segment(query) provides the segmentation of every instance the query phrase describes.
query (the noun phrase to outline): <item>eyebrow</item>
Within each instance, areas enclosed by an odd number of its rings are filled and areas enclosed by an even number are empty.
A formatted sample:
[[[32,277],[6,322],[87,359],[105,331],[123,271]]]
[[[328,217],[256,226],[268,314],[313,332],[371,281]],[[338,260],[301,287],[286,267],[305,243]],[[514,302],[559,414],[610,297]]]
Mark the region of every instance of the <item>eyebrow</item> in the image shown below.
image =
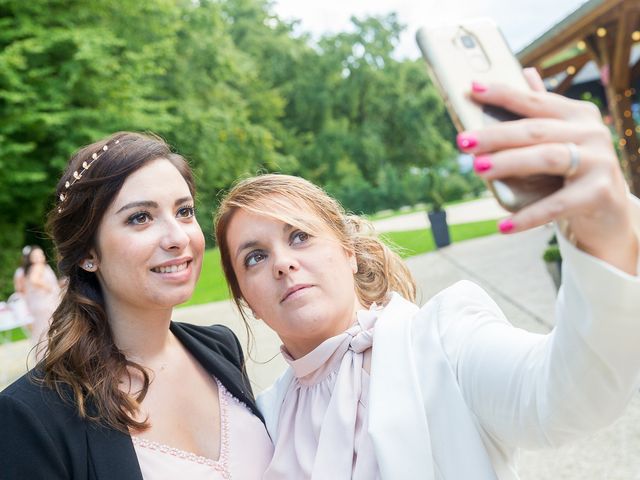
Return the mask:
[[[120,208],[116,213],[118,214],[125,210],[142,207],[149,208],[159,208],[159,203],[152,201],[135,201],[127,204]],[[180,198],[175,201],[174,206],[178,207],[177,206],[184,203],[188,201],[192,201],[192,197],[188,196]]]
[[[244,243],[243,243],[238,247],[236,251],[235,258],[237,258],[241,253],[243,251],[247,249],[252,248],[260,244],[258,240],[250,240]],[[293,229],[294,228],[292,225],[285,223],[283,227],[283,233],[285,233]]]

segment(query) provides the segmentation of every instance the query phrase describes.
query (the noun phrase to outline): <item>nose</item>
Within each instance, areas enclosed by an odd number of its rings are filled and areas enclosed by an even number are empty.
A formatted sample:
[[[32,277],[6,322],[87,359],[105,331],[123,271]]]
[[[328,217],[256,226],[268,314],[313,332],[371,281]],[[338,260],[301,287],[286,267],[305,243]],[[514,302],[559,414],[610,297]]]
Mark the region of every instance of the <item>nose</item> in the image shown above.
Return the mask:
[[[276,250],[272,251],[273,263],[273,272],[275,278],[281,278],[298,270],[299,268],[299,263],[291,251],[285,249],[278,251]]]
[[[166,250],[176,250],[181,251],[189,245],[190,238],[185,229],[187,226],[176,219],[172,217],[166,224],[166,229],[161,241],[161,247]]]

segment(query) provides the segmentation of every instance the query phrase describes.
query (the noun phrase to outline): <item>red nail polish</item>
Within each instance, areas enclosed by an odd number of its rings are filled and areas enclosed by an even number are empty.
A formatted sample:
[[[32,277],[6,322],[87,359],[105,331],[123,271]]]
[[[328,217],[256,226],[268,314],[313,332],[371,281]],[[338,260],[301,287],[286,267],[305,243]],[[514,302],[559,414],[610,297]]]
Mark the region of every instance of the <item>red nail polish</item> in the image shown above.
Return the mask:
[[[478,143],[477,139],[475,135],[470,133],[461,133],[457,135],[456,139],[458,147],[462,150],[466,150],[475,147]]]
[[[482,93],[486,92],[489,88],[484,84],[473,80],[472,85],[472,91],[476,93]]]
[[[510,219],[505,219],[500,222],[499,221],[498,227],[501,233],[507,233],[514,229],[514,222]]]
[[[492,163],[489,155],[479,155],[474,158],[473,164],[475,172],[480,173],[485,172],[492,168]]]

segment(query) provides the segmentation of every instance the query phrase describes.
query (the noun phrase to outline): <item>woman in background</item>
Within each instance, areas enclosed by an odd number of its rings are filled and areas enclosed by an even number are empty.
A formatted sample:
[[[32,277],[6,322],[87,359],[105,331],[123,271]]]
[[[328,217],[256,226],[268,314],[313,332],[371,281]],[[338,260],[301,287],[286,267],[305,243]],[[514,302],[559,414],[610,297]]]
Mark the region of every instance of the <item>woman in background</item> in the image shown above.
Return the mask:
[[[46,335],[52,320],[52,316],[60,301],[60,289],[58,280],[53,270],[47,263],[44,251],[38,246],[28,246],[28,252],[23,268],[24,299],[32,320],[30,328],[32,342],[37,348],[36,354],[39,359],[44,347],[41,343],[46,339]]]

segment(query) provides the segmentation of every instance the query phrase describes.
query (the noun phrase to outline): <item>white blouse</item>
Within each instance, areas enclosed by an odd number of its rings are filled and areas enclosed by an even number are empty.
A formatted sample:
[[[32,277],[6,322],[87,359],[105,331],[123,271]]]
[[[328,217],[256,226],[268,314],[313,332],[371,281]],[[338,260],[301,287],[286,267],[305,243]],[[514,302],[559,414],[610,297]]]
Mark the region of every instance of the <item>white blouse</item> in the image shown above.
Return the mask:
[[[372,442],[368,434],[368,419],[369,375],[363,368],[364,352],[372,346],[374,326],[378,315],[374,304],[370,310],[357,312],[357,323],[343,333],[326,340],[307,355],[295,360],[282,348],[283,356],[292,368],[294,379],[286,392],[279,419],[278,440],[273,459],[264,476],[264,480],[279,479],[339,479],[374,480],[380,477]]]

